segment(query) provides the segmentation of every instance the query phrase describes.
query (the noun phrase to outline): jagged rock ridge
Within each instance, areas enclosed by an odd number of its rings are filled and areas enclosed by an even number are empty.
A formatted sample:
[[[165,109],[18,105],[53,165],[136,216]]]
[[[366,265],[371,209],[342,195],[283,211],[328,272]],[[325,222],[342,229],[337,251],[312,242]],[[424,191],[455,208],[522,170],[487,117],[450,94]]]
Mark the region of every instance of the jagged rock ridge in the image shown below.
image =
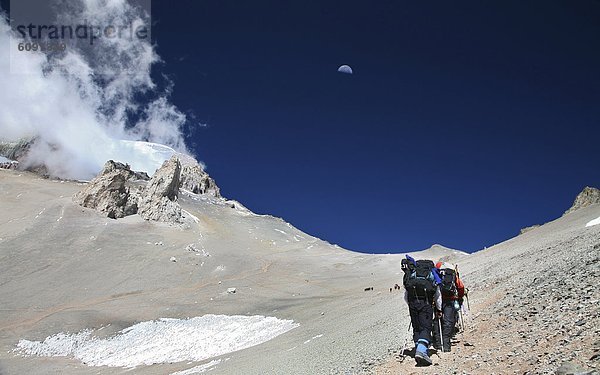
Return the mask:
[[[135,214],[138,210],[138,201],[143,187],[132,183],[137,180],[148,180],[148,175],[138,173],[131,171],[129,165],[116,162],[110,160],[105,165],[103,169],[98,176],[93,179],[89,184],[74,197],[74,201],[84,207],[91,208],[106,213],[108,217],[115,219]]]
[[[189,157],[183,157],[175,155],[163,163],[151,178],[145,173],[132,171],[128,165],[110,160],[106,163],[102,172],[74,197],[74,201],[82,206],[106,213],[108,217],[116,219],[136,214],[147,220],[175,223],[182,223],[182,211],[178,201],[179,189],[184,189],[197,194],[206,194],[221,199],[219,189],[215,182],[202,168],[196,161]]]
[[[23,139],[16,142],[0,142],[0,155],[7,158],[11,160],[18,161],[24,157],[25,157],[28,151],[36,139]]]
[[[521,229],[519,234],[524,234],[533,230],[536,229],[542,225],[537,224],[535,225],[529,226]]]
[[[181,164],[178,158],[174,156],[169,160],[164,162],[162,166],[154,175],[144,190],[139,200],[139,207],[138,214],[143,218],[148,220],[177,223],[181,221],[181,208],[177,201],[179,189],[181,170]]]
[[[589,206],[595,204],[600,204],[600,189],[592,187],[585,187],[582,192],[578,194],[571,208],[570,208],[563,214],[565,215],[575,211]]]
[[[576,197],[573,204],[562,216],[564,216],[578,210],[589,206],[595,204],[600,204],[600,189],[592,187],[585,187]],[[519,234],[521,235],[531,231],[541,226],[540,224],[536,224],[521,229]]]
[[[187,190],[195,194],[208,194],[217,198],[221,197],[219,188],[214,180],[203,170],[201,166],[196,163],[191,165],[183,165],[181,170],[180,183],[180,188]]]
[[[12,169],[29,171],[45,177],[49,176],[46,166],[30,162],[27,157],[32,147],[37,139],[35,138],[25,138],[14,142],[0,142],[0,156],[4,157],[10,160],[10,162],[6,162],[0,163],[0,168],[5,169]]]

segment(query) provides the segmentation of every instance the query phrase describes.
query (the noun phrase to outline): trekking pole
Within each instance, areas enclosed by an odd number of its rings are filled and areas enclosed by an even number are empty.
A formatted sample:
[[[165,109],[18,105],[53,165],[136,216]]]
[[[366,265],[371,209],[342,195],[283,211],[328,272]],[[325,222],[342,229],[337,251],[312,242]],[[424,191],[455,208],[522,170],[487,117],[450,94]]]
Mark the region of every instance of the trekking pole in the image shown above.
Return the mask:
[[[460,333],[463,333],[465,331],[466,327],[465,327],[463,315],[462,310],[459,310],[459,316],[462,332]]]
[[[467,287],[466,290],[465,297],[467,301],[468,310],[470,311],[471,310],[470,308],[470,304],[468,294],[469,290]]]
[[[438,318],[438,323],[440,335],[440,343],[442,347],[442,352],[444,351],[443,346],[443,338],[442,329],[441,318]]]
[[[409,324],[408,328],[407,333],[405,336],[405,338],[400,355],[400,362],[403,362],[404,358],[405,360],[406,355],[404,354],[408,340],[409,333],[412,325],[412,320]]]

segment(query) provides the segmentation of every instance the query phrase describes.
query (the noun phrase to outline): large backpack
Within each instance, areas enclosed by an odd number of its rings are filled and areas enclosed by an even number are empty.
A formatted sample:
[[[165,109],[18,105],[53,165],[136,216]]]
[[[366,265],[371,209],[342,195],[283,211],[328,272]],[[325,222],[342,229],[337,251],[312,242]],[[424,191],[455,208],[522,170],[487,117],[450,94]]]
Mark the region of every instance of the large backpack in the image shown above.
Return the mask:
[[[448,268],[444,268],[439,271],[442,282],[440,287],[441,291],[444,296],[453,296],[457,295],[456,278],[456,273],[454,269]]]
[[[417,260],[415,264],[408,262],[406,268],[403,267],[405,273],[403,282],[406,289],[410,296],[417,297],[429,297],[435,293],[435,287],[436,289],[435,280],[432,271],[434,264],[431,260]]]

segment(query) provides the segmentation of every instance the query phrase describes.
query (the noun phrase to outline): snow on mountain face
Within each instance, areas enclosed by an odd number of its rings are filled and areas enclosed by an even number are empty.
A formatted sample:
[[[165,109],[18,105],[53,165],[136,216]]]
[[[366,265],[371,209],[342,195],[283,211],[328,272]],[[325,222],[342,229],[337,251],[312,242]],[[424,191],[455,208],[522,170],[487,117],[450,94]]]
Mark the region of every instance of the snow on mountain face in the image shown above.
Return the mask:
[[[129,164],[132,170],[146,172],[151,175],[167,160],[177,152],[170,147],[155,143],[136,141],[118,140],[115,145],[114,157],[108,158]]]
[[[151,177],[160,166],[172,156],[177,153],[174,149],[164,145],[149,142],[122,140],[112,140],[106,144],[106,149],[101,153],[95,155],[93,167],[91,164],[89,172],[93,174],[86,176],[81,175],[77,176],[68,176],[72,178],[75,177],[81,179],[89,179],[102,170],[102,167],[107,160],[114,160],[123,163],[129,164],[132,170],[142,172],[147,172]]]
[[[293,321],[261,316],[242,316],[206,315],[185,320],[175,319],[161,319],[156,321],[142,322],[123,330],[116,336],[105,339],[92,338],[92,331],[87,330],[74,334],[61,333],[48,337],[42,342],[34,342],[27,340],[20,340],[17,349],[22,355],[51,357],[58,356],[73,356],[89,366],[132,367],[162,363],[169,363],[187,361],[200,361],[260,344],[270,340],[298,326]]]
[[[586,224],[586,227],[591,227],[596,225],[600,225],[600,217],[599,217],[595,219],[590,221]]]
[[[170,147],[160,144],[140,141],[120,140],[105,137],[97,140],[96,145],[91,145],[84,156],[72,154],[68,161],[58,157],[54,154],[69,154],[72,150],[62,150],[59,146],[52,144],[46,144],[38,139],[2,144],[5,146],[0,148],[0,163],[5,163],[4,159],[14,156],[25,170],[43,171],[54,177],[69,179],[89,180],[99,173],[106,162],[111,160],[130,165],[132,171],[147,172],[151,177],[161,165],[177,153],[181,160],[190,165],[201,165],[193,157],[179,153]],[[48,149],[46,153],[39,153],[41,148]]]

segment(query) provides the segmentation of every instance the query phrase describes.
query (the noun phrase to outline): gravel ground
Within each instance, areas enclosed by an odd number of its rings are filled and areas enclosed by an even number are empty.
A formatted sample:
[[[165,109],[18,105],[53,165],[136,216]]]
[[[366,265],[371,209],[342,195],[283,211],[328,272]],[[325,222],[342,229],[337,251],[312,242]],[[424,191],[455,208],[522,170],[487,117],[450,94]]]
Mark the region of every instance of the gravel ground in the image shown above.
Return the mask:
[[[452,352],[433,356],[436,365],[426,368],[416,368],[413,358],[407,358],[402,364],[394,354],[382,365],[373,368],[373,373],[380,374],[415,373],[442,374],[598,374],[600,367],[600,290],[600,226],[585,228],[585,223],[600,213],[597,205],[582,210],[509,241],[468,257],[461,264],[466,285],[470,290],[471,313],[468,317],[466,331],[457,337],[458,341]]]
[[[554,373],[561,366],[578,366],[589,371],[598,365],[598,249],[600,226],[585,228],[585,223],[600,216],[600,205],[583,209],[491,248],[458,260],[467,286],[471,289],[471,310],[467,328],[452,353],[434,356],[435,366],[417,369],[410,357],[401,364],[396,358],[410,319],[400,291],[388,291],[401,280],[400,255],[369,255],[353,253],[309,236],[277,218],[255,215],[197,197],[184,196],[179,199],[184,209],[199,220],[189,220],[186,228],[147,223],[135,217],[114,221],[72,204],[71,196],[83,187],[77,183],[43,180],[33,175],[0,170],[0,332],[0,374],[171,374],[211,362],[184,362],[125,369],[87,366],[70,358],[19,357],[12,352],[19,339],[40,340],[55,333],[107,327],[102,334],[110,335],[137,322],[167,317],[182,318],[212,314],[266,315],[296,321],[300,326],[264,344],[221,356],[210,374],[374,374],[423,373]],[[445,256],[444,250],[436,247],[435,256]],[[236,294],[226,294],[227,288],[236,288]]]

